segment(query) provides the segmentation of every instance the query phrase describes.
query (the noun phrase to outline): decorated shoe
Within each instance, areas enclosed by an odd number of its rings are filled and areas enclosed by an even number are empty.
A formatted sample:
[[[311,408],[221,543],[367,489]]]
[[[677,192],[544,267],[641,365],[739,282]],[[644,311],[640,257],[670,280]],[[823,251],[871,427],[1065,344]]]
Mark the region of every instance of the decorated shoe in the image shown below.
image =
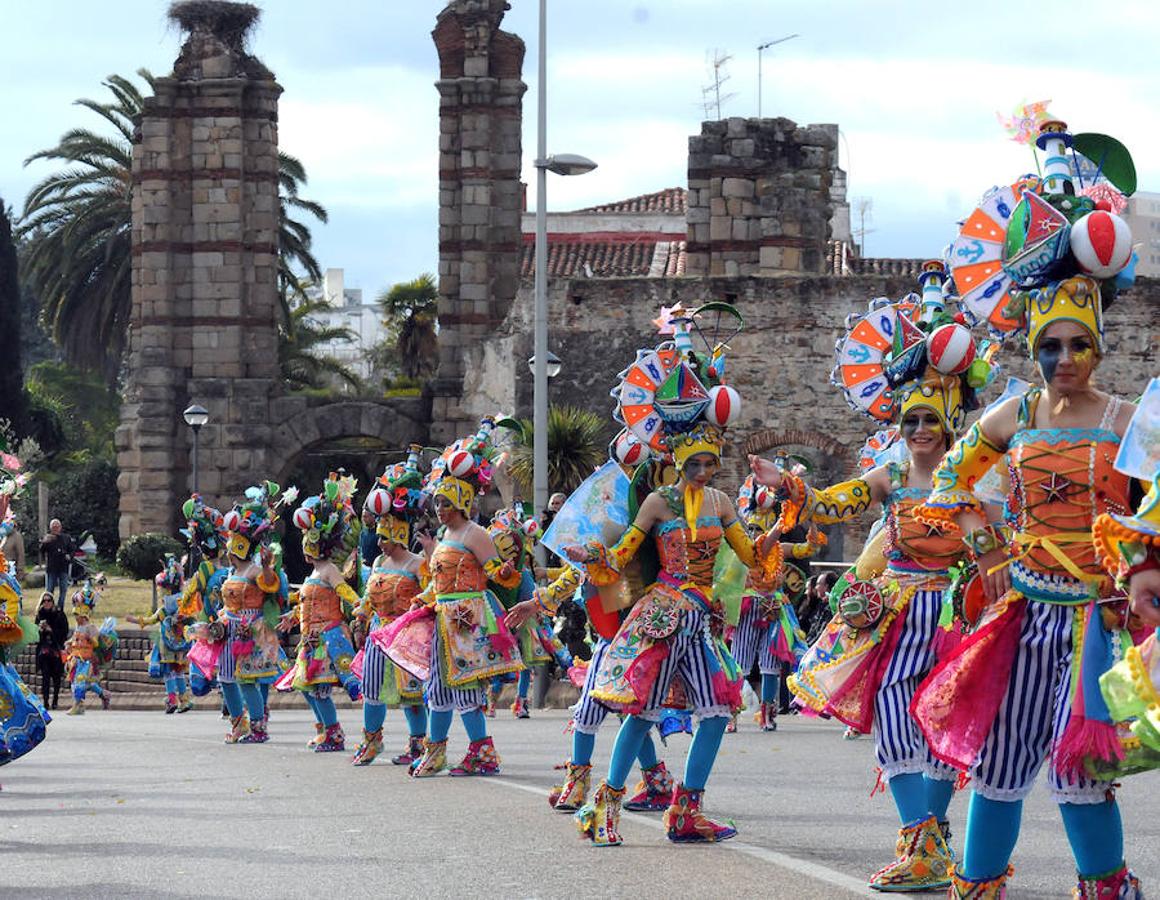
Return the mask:
[[[75,700],[73,706],[69,708],[65,715],[78,716],[85,714],[84,700]]]
[[[225,737],[225,743],[230,744],[235,744],[240,742],[250,731],[250,724],[247,715],[243,713],[242,715],[230,718],[231,727]]]
[[[409,770],[410,775],[417,778],[432,777],[447,768],[446,752],[447,744],[446,739],[438,742],[425,741],[422,754],[411,766]]]
[[[188,692],[179,695],[179,703],[176,711],[178,714],[182,714],[191,710],[194,709],[194,701],[192,695]]]
[[[732,734],[737,732],[737,716],[733,714],[730,718],[725,727],[725,733]]]
[[[947,819],[940,819],[938,822],[939,829],[948,852],[953,862],[957,860],[952,844],[952,840],[953,834],[951,830],[949,820]]]
[[[1122,866],[1112,872],[1101,876],[1079,876],[1077,885],[1072,894],[1073,900],[1143,900],[1143,895],[1138,878],[1123,864]]]
[[[395,765],[410,765],[422,756],[424,748],[424,736],[410,735],[408,741],[408,748],[404,751],[391,759],[391,763]]]
[[[100,696],[101,704],[103,710],[108,710],[111,704],[111,700],[108,691]]]
[[[920,892],[942,890],[951,884],[950,873],[954,862],[945,842],[937,819],[932,815],[917,823],[900,829],[896,850],[897,856],[896,860],[873,874],[869,880],[869,888],[885,892]]]
[[[530,718],[530,712],[528,702],[526,698],[517,697],[516,701],[512,705],[511,710],[515,718],[520,719],[525,719]]]
[[[691,790],[679,784],[674,790],[671,804],[665,812],[662,821],[669,840],[675,842],[719,842],[736,836],[737,830],[731,822],[725,825],[714,822],[704,815],[700,808],[704,790]]]
[[[848,726],[843,734],[843,738],[846,740],[856,740],[862,737],[862,734],[851,726]]]
[[[484,707],[484,712],[487,717],[492,718],[496,718],[499,696],[499,690],[489,687],[486,693],[486,704]]]
[[[239,739],[238,743],[256,744],[268,742],[269,738],[267,727],[267,716],[260,719],[250,720],[250,730],[248,734]]]
[[[642,780],[636,787],[634,795],[623,803],[624,809],[632,811],[664,811],[669,808],[675,785],[675,781],[665,766],[664,762],[660,761],[655,766],[641,770]]]
[[[316,731],[316,735],[307,742],[307,748],[312,750],[325,739],[325,727],[317,721],[313,724]]]
[[[773,732],[777,730],[777,703],[762,703],[760,710],[760,727],[763,732]]]
[[[471,742],[461,763],[450,770],[449,775],[454,776],[496,775],[500,773],[500,759],[494,747],[493,739],[489,736],[481,740]]]
[[[950,900],[1005,900],[1006,896],[1005,884],[1014,872],[1013,866],[1009,865],[1004,873],[992,878],[977,880],[969,879],[952,870],[951,877],[951,886],[947,895]]]
[[[363,740],[356,749],[352,764],[356,766],[367,766],[381,753],[383,746],[383,730],[381,728],[375,731],[363,730]]]
[[[342,727],[339,722],[325,728],[323,739],[312,747],[315,752],[321,753],[326,752],[340,752],[345,750],[345,736]]]
[[[582,836],[591,840],[596,847],[620,846],[624,842],[618,832],[622,800],[625,794],[625,789],[616,790],[609,787],[607,783],[602,781],[591,800],[581,807],[574,816]]]
[[[563,784],[554,787],[550,790],[548,801],[553,808],[559,811],[576,811],[585,804],[590,787],[591,775],[591,765],[574,765],[570,763],[567,766],[567,774]]]
[[[167,693],[165,712],[167,715],[176,713],[178,706],[178,699],[176,693]]]

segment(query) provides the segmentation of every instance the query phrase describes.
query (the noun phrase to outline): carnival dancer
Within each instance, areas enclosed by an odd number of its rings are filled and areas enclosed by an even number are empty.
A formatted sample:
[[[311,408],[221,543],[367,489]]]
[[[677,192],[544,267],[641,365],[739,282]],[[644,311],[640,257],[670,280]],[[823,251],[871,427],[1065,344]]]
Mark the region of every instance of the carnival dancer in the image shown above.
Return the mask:
[[[1104,622],[1095,603],[1113,593],[1113,582],[1096,561],[1092,523],[1101,514],[1130,510],[1130,479],[1112,467],[1132,406],[1094,387],[1091,377],[1104,356],[1103,302],[1116,287],[1111,279],[1129,262],[1131,240],[1125,223],[1075,191],[1066,149],[1074,140],[1060,121],[1043,124],[1039,143],[1049,151],[1044,175],[989,194],[978,212],[1004,207],[1011,215],[1003,248],[1001,288],[1011,288],[1008,296],[985,297],[976,289],[974,314],[996,327],[1022,330],[1044,383],[991,408],[958,442],[935,473],[933,495],[915,514],[923,521],[961,538],[976,562],[989,605],[980,624],[932,674],[917,693],[911,709],[936,756],[970,772],[972,787],[964,859],[955,869],[951,897],[1002,897],[1018,835],[1023,803],[1044,761],[1049,761],[1048,787],[1059,806],[1078,872],[1077,897],[1141,898],[1139,885],[1124,863],[1121,819],[1112,782],[1091,777],[1082,765],[1085,758],[1112,759],[1118,748],[1114,727],[1089,715],[1098,692],[1099,660],[1120,638]],[[988,522],[971,486],[1006,454],[1011,485],[1004,513],[1010,532]],[[1111,141],[1103,135],[1076,135],[1088,154],[1105,152],[1088,144]],[[1107,239],[1127,245],[1109,264]],[[1093,241],[1100,244],[1099,254],[1089,254]]]
[[[894,893],[948,888],[952,862],[946,813],[957,780],[954,769],[930,755],[925,739],[907,712],[914,692],[936,663],[943,593],[950,583],[949,570],[966,555],[960,539],[934,532],[914,517],[914,510],[929,497],[932,475],[976,404],[974,392],[992,375],[989,361],[977,355],[971,332],[947,313],[941,295],[946,270],[938,260],[924,264],[922,302],[913,294],[891,305],[875,301],[865,315],[848,320],[848,334],[837,343],[838,366],[834,378],[852,404],[880,422],[898,421],[898,429],[876,435],[877,457],[895,457],[850,481],[817,491],[767,460],[751,459],[758,482],[781,492],[785,524],[847,522],[879,502],[884,506],[883,528],[870,541],[825,633],[804,657],[789,687],[810,712],[832,716],[860,732],[873,734],[878,765],[894,799],[900,822],[897,858],[870,877],[870,888]],[[873,363],[870,350],[883,333],[898,336]],[[885,372],[891,373],[891,386],[871,397],[864,381],[877,379],[886,387]]]
[[[163,679],[166,687],[166,714],[183,713],[193,708],[193,701],[187,687],[188,664],[186,656],[193,642],[185,635],[185,626],[193,620],[187,620],[179,611],[184,582],[180,564],[174,555],[167,554],[163,570],[155,578],[155,583],[161,595],[160,606],[147,617],[127,616],[127,620],[143,628],[154,625],[158,626],[148,664],[149,677]]]
[[[51,716],[41,702],[22,680],[14,665],[15,657],[25,645],[35,640],[36,626],[24,614],[22,608],[22,589],[11,565],[0,552],[0,765],[4,765],[28,753],[44,740]],[[0,454],[0,544],[15,527],[15,520],[9,509],[9,501],[24,484],[25,476],[20,473],[20,461],[6,452]]]
[[[745,565],[756,565],[755,550],[727,495],[709,485],[719,468],[724,438],[723,427],[739,413],[740,400],[735,389],[723,383],[726,339],[707,339],[693,316],[716,316],[718,327],[724,318],[733,328],[730,338],[741,330],[741,318],[731,305],[710,303],[691,315],[679,307],[664,311],[658,325],[675,339],[638,356],[613,394],[618,399],[618,417],[654,452],[671,455],[679,477],[675,485],[657,487],[646,497],[622,538],[611,549],[596,541],[562,548],[569,559],[586,564],[589,578],[596,584],[612,584],[650,536],[655,541],[661,567],[657,580],[648,586],[620,627],[598,671],[592,697],[628,714],[616,738],[608,775],[576,816],[580,832],[602,847],[623,843],[617,829],[626,780],[651,725],[659,719],[671,687],[684,693],[679,705],[689,707],[701,718],[689,750],[683,782],[676,785],[663,821],[670,841],[722,841],[737,835],[734,827],[713,822],[700,810],[704,789],[731,714],[740,707],[741,675],[721,637],[724,615],[712,591],[714,561],[724,538]],[[706,354],[695,354],[689,332],[691,324],[706,341]]]
[[[422,681],[394,664],[375,640],[376,635],[383,638],[391,624],[409,610],[430,577],[425,558],[409,550],[413,523],[421,520],[423,497],[419,462],[421,447],[412,444],[405,463],[388,467],[368,496],[365,507],[375,518],[375,526],[380,553],[372,562],[363,600],[358,611],[359,630],[365,635],[363,646],[353,666],[360,676],[363,698],[363,739],[354,756],[353,765],[368,766],[383,749],[383,727],[388,706],[402,706],[408,729],[408,747],[390,761],[396,765],[409,765],[421,756],[427,727],[427,711],[423,701]]]
[[[280,575],[274,566],[274,553],[265,543],[277,519],[276,506],[279,502],[291,502],[296,493],[292,488],[279,500],[280,486],[268,481],[261,485],[247,488],[244,500],[223,516],[228,568],[221,585],[222,607],[218,616],[225,628],[214,628],[213,623],[196,625],[192,630],[197,641],[221,644],[215,661],[216,672],[230,717],[230,729],[225,736],[225,743],[265,743],[268,739],[266,706],[260,685],[272,683],[282,674],[279,661],[281,650],[275,629],[282,612]]]
[[[339,563],[352,563],[354,572],[358,573],[357,536],[358,519],[351,504],[357,482],[351,477],[330,473],[322,493],[306,500],[293,514],[292,521],[303,533],[302,547],[305,560],[314,567],[300,589],[295,607],[278,626],[286,631],[296,618],[301,630],[296,662],[277,682],[278,689],[284,691],[297,690],[303,693],[315,716],[317,729],[323,729],[323,738],[310,746],[316,752],[338,752],[345,749],[345,737],[331,693],[336,684],[345,689],[352,700],[359,700],[361,693],[358,678],[351,668],[355,652],[348,622],[360,600],[339,567]]]
[[[792,672],[807,649],[793,606],[786,596],[781,579],[769,582],[760,569],[747,569],[741,600],[740,616],[730,644],[731,652],[743,675],[749,673],[756,661],[761,675],[760,704],[757,721],[762,731],[775,732],[782,673],[787,669]],[[737,501],[737,511],[753,537],[774,530],[778,514],[776,499],[772,490],[755,485],[752,475],[744,480]],[[812,555],[824,542],[824,536],[811,526],[805,542],[781,543],[781,552],[799,560]],[[727,730],[735,730],[735,718]]]
[[[532,600],[536,589],[533,552],[536,540],[543,535],[535,519],[525,517],[518,505],[497,511],[487,528],[502,560],[509,562],[520,574],[520,583],[513,589],[497,587],[494,593],[508,612],[518,604]],[[572,665],[571,654],[563,647],[553,632],[550,619],[541,614],[537,608],[536,613],[513,629],[519,645],[520,653],[525,668],[516,675],[517,692],[511,711],[516,719],[530,718],[528,696],[532,668],[545,665],[555,660],[566,672]],[[553,591],[562,598],[567,595],[569,586],[573,592],[580,581],[573,568],[565,567],[555,574],[568,578]],[[489,688],[488,715],[493,716],[500,689],[508,675],[494,677]]]
[[[425,679],[425,697],[429,711],[428,734],[423,756],[410,767],[412,777],[432,777],[447,767],[447,737],[454,711],[458,709],[470,742],[463,760],[449,772],[457,776],[498,774],[500,760],[486,726],[484,689],[491,677],[522,669],[518,646],[504,622],[504,612],[488,582],[507,588],[519,585],[520,575],[510,563],[502,561],[488,532],[469,519],[475,497],[490,485],[493,464],[498,464],[500,455],[490,443],[496,420],[485,417],[475,435],[452,443],[433,464],[423,489],[431,498],[442,529],[429,559],[431,582],[423,594],[424,606],[398,619],[379,643],[397,665]]]
[[[222,605],[221,588],[227,573],[227,566],[224,561],[226,538],[223,515],[216,509],[206,505],[199,494],[195,493],[181,506],[186,525],[181,531],[188,544],[187,561],[191,574],[184,582],[177,612],[189,623],[216,623]],[[224,625],[219,625],[220,639],[214,642],[196,640],[187,653],[190,690],[194,696],[200,697],[219,687],[213,675],[224,641]],[[223,717],[230,715],[222,699]],[[211,674],[205,675],[203,668]]]
[[[1146,635],[1139,645],[1113,648],[1118,659],[1100,679],[1101,696],[1106,707],[1106,717],[1116,723],[1122,751],[1116,761],[1087,760],[1087,768],[1094,776],[1112,779],[1160,767],[1160,649],[1160,470],[1153,475],[1151,487],[1135,515],[1106,514],[1098,517],[1093,527],[1098,555],[1105,568],[1127,588],[1133,621]],[[1160,394],[1160,379],[1153,379],[1153,390]]]
[[[99,684],[102,669],[113,661],[118,640],[114,618],[108,617],[99,628],[90,620],[101,595],[93,579],[86,579],[86,583],[73,594],[72,601],[75,628],[65,646],[66,668],[74,700],[73,706],[67,711],[66,715],[82,715],[86,712],[84,703],[89,689],[100,698],[103,710],[110,707],[108,691]]]

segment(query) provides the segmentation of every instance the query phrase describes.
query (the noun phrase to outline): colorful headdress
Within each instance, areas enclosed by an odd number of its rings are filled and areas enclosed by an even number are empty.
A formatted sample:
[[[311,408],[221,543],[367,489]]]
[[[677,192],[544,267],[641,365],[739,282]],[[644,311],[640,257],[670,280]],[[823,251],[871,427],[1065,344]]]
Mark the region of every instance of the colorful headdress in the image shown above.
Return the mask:
[[[975,391],[989,383],[995,375],[990,360],[998,346],[989,341],[977,341],[963,319],[947,311],[944,293],[945,267],[939,260],[925,262],[919,279],[922,295],[911,293],[896,302],[883,297],[872,300],[866,313],[850,315],[846,321],[847,333],[836,342],[837,363],[830,377],[833,384],[841,389],[851,407],[880,422],[899,422],[909,409],[921,406],[935,411],[949,436],[962,432],[968,412],[977,406]]]
[[[350,476],[340,476],[332,471],[324,483],[323,491],[318,495],[307,498],[303,504],[294,511],[292,518],[294,525],[302,531],[302,546],[304,554],[315,559],[329,559],[339,550],[344,548],[355,517],[352,499],[357,486],[356,480]]]
[[[296,488],[290,488],[280,496],[280,486],[273,482],[267,481],[261,485],[249,487],[245,492],[245,500],[224,515],[223,526],[227,533],[227,549],[230,554],[242,559],[251,559],[262,542],[269,537],[277,520],[277,506],[292,503],[298,494]]]
[[[1134,281],[1135,256],[1127,223],[1117,215],[1136,188],[1136,174],[1130,153],[1118,140],[1102,134],[1070,134],[1062,121],[1042,121],[1036,143],[1046,156],[1042,176],[1027,175],[1009,186],[992,189],[964,222],[948,252],[952,276],[961,296],[961,304],[972,322],[983,323],[1000,336],[1016,332],[1026,334],[1033,359],[1043,330],[1056,321],[1075,321],[1089,331],[1099,353],[1104,351],[1102,306]]]
[[[405,547],[409,546],[411,525],[423,509],[422,476],[419,469],[421,446],[412,443],[405,462],[388,466],[380,477],[365,501],[365,508],[377,517],[376,532],[378,536]]]
[[[172,554],[165,554],[162,571],[155,576],[155,583],[159,590],[165,594],[179,593],[183,587],[184,579],[180,563],[176,556]]]
[[[775,490],[756,484],[753,475],[748,475],[742,484],[737,499],[738,513],[746,525],[764,532],[769,530],[777,519],[779,514],[779,506]],[[790,468],[788,462],[778,460],[782,469]]]
[[[96,605],[100,598],[100,593],[92,579],[86,579],[85,583],[72,595],[71,600],[74,617],[85,617],[91,619]]]
[[[444,497],[465,516],[470,517],[472,505],[476,496],[485,493],[492,481],[494,467],[501,461],[503,454],[491,444],[496,421],[493,417],[484,417],[475,435],[459,439],[445,449],[442,454],[433,461],[431,469],[425,479],[423,489],[431,498]]]
[[[539,525],[535,518],[527,516],[521,504],[500,510],[493,517],[488,526],[488,530],[501,556],[504,560],[512,563],[517,570],[523,568],[534,548],[535,540],[542,534]]]
[[[615,420],[625,426],[629,434],[659,456],[670,455],[679,470],[690,457],[700,453],[721,454],[725,428],[739,417],[741,403],[739,393],[725,381],[727,342],[742,330],[744,320],[731,304],[711,301],[691,313],[679,305],[663,309],[655,322],[661,335],[672,335],[672,340],[663,342],[652,350],[638,350],[636,360],[618,375],[618,383],[612,392]],[[623,451],[637,454],[628,435],[614,441],[613,451],[619,459]],[[690,328],[704,341],[704,352],[694,351]],[[716,319],[708,336],[699,320]]]
[[[200,551],[203,556],[213,558],[225,544],[225,532],[222,514],[216,509],[205,504],[200,494],[195,493],[182,505],[182,513],[186,520],[186,527],[179,531],[186,538],[190,545]]]
[[[10,503],[19,496],[29,477],[28,473],[22,471],[22,464],[19,458],[7,451],[2,435],[0,435],[0,540],[7,537],[16,527],[14,514],[10,507]]]

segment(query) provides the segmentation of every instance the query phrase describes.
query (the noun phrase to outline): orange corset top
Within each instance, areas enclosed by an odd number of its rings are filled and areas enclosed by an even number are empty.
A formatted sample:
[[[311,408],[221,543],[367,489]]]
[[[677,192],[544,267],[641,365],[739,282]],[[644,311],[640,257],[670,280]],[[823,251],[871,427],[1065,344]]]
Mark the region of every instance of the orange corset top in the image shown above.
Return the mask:
[[[231,574],[224,581],[221,588],[221,592],[224,608],[229,612],[237,613],[243,610],[261,610],[265,600],[265,593],[253,582],[242,576]]]
[[[1120,438],[1108,429],[1036,429],[1017,432],[1008,451],[1011,488],[1007,503],[1007,519],[1017,533],[1016,540],[1026,553],[1021,562],[1026,567],[1039,572],[1066,576],[1070,573],[1057,554],[1061,554],[1088,575],[1099,576],[1104,574],[1096,559],[1090,530],[1096,517],[1103,513],[1127,513],[1130,501],[1130,478],[1114,468]]]
[[[404,570],[384,568],[373,568],[367,583],[367,598],[374,613],[385,622],[390,622],[408,610],[413,599],[420,591],[418,579],[413,573]]]
[[[713,583],[714,565],[723,534],[719,517],[701,517],[698,522],[695,540],[690,539],[691,533],[683,519],[673,519],[662,522],[656,527],[656,542],[662,568],[666,573],[684,583],[693,583],[703,587],[711,587]]]
[[[300,621],[303,631],[314,634],[342,621],[342,602],[336,590],[321,579],[307,578],[300,591]]]
[[[913,568],[925,571],[945,571],[964,555],[965,548],[960,535],[947,535],[916,520],[912,511],[928,499],[928,491],[921,488],[898,488],[890,494],[886,528],[885,555],[893,568],[909,569]]]
[[[486,588],[487,576],[472,552],[458,542],[443,540],[437,544],[430,560],[431,576],[436,596],[457,593],[480,592]]]

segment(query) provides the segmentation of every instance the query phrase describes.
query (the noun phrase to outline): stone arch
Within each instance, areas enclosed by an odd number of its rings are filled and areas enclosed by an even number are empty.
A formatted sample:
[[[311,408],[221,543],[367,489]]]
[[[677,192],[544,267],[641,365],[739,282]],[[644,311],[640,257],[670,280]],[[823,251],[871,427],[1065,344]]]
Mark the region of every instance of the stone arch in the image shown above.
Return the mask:
[[[352,400],[311,407],[288,417],[273,430],[271,450],[277,454],[275,468],[282,479],[290,471],[298,457],[309,448],[348,438],[363,437],[379,438],[387,447],[401,449],[414,442],[425,443],[428,435],[428,413],[421,398],[399,398],[385,401]]]

